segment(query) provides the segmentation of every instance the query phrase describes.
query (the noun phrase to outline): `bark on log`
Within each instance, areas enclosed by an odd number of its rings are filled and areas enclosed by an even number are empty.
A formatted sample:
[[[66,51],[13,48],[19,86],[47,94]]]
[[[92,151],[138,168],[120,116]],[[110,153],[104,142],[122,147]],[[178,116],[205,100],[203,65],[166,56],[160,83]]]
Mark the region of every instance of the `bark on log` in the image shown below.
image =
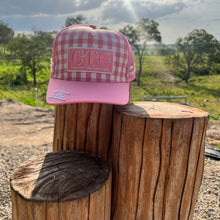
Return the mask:
[[[61,105],[56,106],[55,115],[54,137],[53,144],[53,151],[72,150],[76,150],[85,151],[99,156],[106,160],[107,158],[111,133],[112,119],[112,113],[113,105],[103,104],[84,103],[75,104]]]
[[[112,201],[112,219],[115,220],[178,220],[183,220],[192,219],[195,205],[202,179],[204,164],[204,143],[208,120],[208,113],[195,108],[190,107],[177,104],[158,102],[144,102],[115,107],[113,117],[112,141],[109,160],[112,165],[113,178]]]
[[[13,220],[54,220],[58,219],[73,220],[83,220],[87,219],[94,220],[110,220],[111,204],[111,170],[109,165],[102,159],[85,152],[61,151],[46,154],[46,156],[40,157],[36,157],[27,161],[15,170],[12,175],[10,181],[11,185],[12,205],[12,216]]]

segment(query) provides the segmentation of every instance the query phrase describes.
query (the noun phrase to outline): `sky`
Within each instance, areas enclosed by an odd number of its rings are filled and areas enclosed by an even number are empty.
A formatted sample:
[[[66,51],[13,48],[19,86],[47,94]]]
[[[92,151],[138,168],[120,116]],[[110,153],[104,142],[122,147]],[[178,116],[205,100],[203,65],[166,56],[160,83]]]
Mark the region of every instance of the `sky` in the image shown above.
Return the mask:
[[[175,43],[179,37],[184,37],[194,29],[204,29],[209,33],[213,35],[220,41],[220,0],[0,0],[0,19],[7,23],[16,32],[29,32],[37,30],[50,31],[55,30],[59,30],[63,28],[67,17],[75,16],[81,14],[86,17],[89,24],[94,24],[98,27],[105,26],[112,30],[118,30],[128,24],[134,24],[142,18],[147,18],[152,19],[159,23],[159,27],[158,28],[161,33],[162,39],[162,43],[167,44]]]

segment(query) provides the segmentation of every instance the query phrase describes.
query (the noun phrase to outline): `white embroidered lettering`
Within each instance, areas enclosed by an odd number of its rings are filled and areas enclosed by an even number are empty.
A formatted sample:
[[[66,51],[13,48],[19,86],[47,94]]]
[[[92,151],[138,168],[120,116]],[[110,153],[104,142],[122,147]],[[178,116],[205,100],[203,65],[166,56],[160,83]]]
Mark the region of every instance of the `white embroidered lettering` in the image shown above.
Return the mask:
[[[51,95],[50,94],[49,98],[58,99],[64,101],[66,101],[65,95],[70,95],[70,93],[68,92],[58,90],[54,90],[56,91],[53,91]]]

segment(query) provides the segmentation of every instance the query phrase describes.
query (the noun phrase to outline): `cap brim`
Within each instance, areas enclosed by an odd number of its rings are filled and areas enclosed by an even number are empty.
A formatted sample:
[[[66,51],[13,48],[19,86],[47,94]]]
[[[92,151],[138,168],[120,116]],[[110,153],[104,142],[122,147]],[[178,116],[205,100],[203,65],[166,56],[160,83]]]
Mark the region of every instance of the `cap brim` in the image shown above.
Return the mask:
[[[128,103],[129,99],[129,83],[110,83],[92,82],[70,81],[55,79],[50,77],[47,93],[46,100],[48,104],[55,105],[65,104],[78,103],[102,103],[111,104],[124,105]]]

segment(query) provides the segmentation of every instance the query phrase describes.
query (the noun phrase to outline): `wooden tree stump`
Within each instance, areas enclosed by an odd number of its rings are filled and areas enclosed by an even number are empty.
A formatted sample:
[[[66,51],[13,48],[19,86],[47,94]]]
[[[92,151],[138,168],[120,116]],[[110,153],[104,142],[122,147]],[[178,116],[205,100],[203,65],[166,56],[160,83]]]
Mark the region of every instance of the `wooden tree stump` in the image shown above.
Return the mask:
[[[113,105],[105,104],[81,103],[76,104],[60,105],[56,106],[55,115],[54,137],[53,144],[53,151],[72,150],[85,151],[99,156],[106,160],[107,158],[111,133],[112,119],[112,113]]]
[[[208,113],[195,108],[177,104],[158,102],[144,102],[115,107],[113,118],[113,126],[112,141],[109,160],[112,165],[113,178],[112,217],[113,220],[120,220],[124,219],[129,220],[183,220],[192,219],[195,205],[202,179],[204,164],[204,143],[208,120]]]
[[[12,216],[13,220],[58,220],[62,219],[69,220],[84,220],[88,219],[95,220],[110,220],[111,204],[111,170],[109,165],[102,159],[85,152],[61,151],[49,153],[42,157],[36,157],[27,161],[15,170],[11,176],[12,212]]]

